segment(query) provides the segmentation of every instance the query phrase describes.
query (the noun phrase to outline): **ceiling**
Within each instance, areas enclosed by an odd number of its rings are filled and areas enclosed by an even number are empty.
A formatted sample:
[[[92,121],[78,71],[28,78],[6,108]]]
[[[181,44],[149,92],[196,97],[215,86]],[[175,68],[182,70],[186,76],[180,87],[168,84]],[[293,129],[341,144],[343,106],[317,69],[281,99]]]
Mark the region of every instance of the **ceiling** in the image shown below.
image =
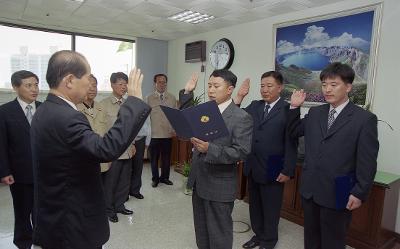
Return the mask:
[[[338,2],[343,0],[225,0],[97,0],[86,0],[82,3],[69,0],[0,0],[0,22],[23,24],[36,27],[46,27],[52,29],[119,37],[144,37],[165,40],[169,40],[239,24],[315,7]],[[213,15],[217,18],[210,21],[196,25],[171,21],[166,18],[171,15],[187,9],[193,10],[203,13]]]

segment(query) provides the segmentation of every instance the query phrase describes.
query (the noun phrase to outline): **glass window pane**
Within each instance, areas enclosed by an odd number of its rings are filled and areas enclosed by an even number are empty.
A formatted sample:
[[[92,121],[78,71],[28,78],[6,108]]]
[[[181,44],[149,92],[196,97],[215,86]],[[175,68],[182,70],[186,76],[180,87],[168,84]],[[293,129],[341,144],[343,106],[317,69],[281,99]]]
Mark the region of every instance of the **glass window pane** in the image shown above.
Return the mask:
[[[135,43],[104,39],[79,36],[76,36],[76,51],[82,53],[90,63],[92,74],[98,79],[98,91],[111,91],[110,81],[110,77],[113,72],[123,72],[128,75],[130,70],[135,64]]]
[[[39,78],[39,90],[49,90],[46,80],[46,74],[49,57],[55,52],[60,50],[71,49],[71,36],[67,35],[26,29],[3,26],[0,25],[0,47],[0,88],[12,89],[10,79],[13,72],[20,70],[26,70],[34,72]]]

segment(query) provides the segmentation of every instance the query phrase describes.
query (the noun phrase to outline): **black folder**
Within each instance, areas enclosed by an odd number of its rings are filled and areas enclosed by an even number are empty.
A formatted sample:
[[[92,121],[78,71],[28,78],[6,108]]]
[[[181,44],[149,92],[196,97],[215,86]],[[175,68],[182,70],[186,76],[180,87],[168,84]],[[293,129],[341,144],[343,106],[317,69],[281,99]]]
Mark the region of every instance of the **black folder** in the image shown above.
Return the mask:
[[[284,157],[281,155],[270,155],[266,161],[267,176],[267,180],[271,181],[275,181],[283,169],[284,163]]]
[[[195,137],[204,141],[210,141],[228,135],[229,133],[221,114],[215,101],[208,101],[208,102],[182,110],[178,110],[165,106],[160,106],[170,123],[179,137],[186,139],[193,137]]]
[[[355,184],[356,180],[355,174],[356,173],[352,172],[348,174],[343,176],[339,176],[335,178],[335,185],[336,205],[336,209],[341,210],[346,208],[349,199],[350,193]]]

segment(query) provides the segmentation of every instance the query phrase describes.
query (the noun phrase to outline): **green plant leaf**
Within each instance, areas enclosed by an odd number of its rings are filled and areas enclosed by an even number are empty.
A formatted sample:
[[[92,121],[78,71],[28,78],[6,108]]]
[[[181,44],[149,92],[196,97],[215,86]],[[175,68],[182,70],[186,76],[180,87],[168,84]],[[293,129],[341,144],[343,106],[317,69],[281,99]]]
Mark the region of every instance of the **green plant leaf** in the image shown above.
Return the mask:
[[[133,48],[133,44],[130,42],[121,42],[117,51],[118,52],[123,52],[127,50],[132,50]]]

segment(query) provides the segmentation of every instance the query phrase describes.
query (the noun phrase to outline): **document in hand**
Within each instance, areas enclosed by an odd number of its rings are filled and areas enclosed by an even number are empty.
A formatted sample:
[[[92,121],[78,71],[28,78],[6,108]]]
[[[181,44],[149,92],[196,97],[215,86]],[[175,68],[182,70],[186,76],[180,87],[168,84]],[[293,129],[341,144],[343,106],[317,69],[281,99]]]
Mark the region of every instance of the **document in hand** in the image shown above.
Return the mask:
[[[348,174],[343,176],[339,176],[335,178],[336,205],[336,209],[340,210],[341,209],[345,209],[347,205],[349,199],[350,193],[355,184],[356,179],[355,174],[354,172]]]
[[[283,169],[284,163],[284,157],[281,155],[270,155],[266,161],[267,161],[266,165],[267,169],[267,180],[271,181],[275,181]]]
[[[195,137],[204,141],[209,141],[228,135],[228,130],[223,119],[221,114],[215,101],[208,101],[208,102],[182,110],[175,109],[165,106],[160,106],[162,110],[171,124],[178,136],[187,139]]]

